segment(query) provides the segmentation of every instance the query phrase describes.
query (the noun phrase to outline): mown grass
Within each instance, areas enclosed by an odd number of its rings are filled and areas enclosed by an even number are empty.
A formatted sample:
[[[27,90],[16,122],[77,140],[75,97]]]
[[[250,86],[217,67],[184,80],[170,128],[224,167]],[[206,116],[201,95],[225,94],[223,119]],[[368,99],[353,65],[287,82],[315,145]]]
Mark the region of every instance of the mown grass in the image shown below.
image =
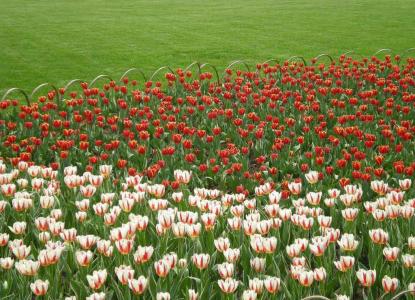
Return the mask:
[[[346,1],[326,0],[277,0],[203,0],[184,1],[180,0],[119,0],[115,1],[101,0],[32,0],[0,1],[0,91],[15,86],[30,89],[42,82],[51,82],[61,86],[73,77],[88,80],[101,73],[107,73],[117,77],[130,67],[140,67],[148,74],[162,65],[169,65],[174,68],[187,65],[193,61],[209,62],[222,68],[234,59],[247,59],[253,63],[275,57],[286,58],[292,55],[302,55],[309,58],[323,52],[336,55],[350,49],[362,55],[370,55],[379,48],[391,48],[398,53],[415,45],[415,0],[350,0]]]

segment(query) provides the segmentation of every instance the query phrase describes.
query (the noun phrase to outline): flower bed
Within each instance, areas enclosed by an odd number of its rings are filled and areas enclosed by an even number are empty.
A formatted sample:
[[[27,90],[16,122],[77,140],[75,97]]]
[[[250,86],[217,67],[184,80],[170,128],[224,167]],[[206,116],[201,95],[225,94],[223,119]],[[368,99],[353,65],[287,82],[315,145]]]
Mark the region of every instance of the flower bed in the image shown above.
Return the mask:
[[[328,64],[287,61],[280,64],[272,62],[257,65],[255,71],[226,69],[222,77],[201,68],[171,71],[158,81],[157,77],[141,82],[123,76],[119,83],[111,80],[100,88],[94,87],[98,82],[73,84],[51,91],[26,105],[12,99],[0,102],[0,257],[1,298],[26,299],[32,294],[51,299],[131,299],[135,297],[165,299],[300,299],[313,294],[342,299],[352,298],[391,299],[402,291],[415,289],[415,228],[414,224],[415,194],[412,182],[415,165],[414,141],[415,127],[415,59],[386,56],[383,60],[375,58],[357,60],[344,56]]]

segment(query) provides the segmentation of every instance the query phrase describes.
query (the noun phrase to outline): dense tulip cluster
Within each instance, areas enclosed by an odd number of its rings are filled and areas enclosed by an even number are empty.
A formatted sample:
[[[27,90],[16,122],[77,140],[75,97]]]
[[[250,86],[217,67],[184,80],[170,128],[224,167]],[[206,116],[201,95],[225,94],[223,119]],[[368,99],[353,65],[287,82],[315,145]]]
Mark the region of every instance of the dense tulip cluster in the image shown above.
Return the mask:
[[[336,63],[306,66],[302,63],[286,62],[280,65],[258,64],[255,72],[226,70],[222,82],[214,82],[210,73],[202,73],[194,80],[189,70],[165,74],[166,84],[148,81],[141,85],[124,77],[120,84],[112,81],[99,90],[83,82],[78,90],[50,92],[30,106],[19,105],[15,100],[0,101],[0,298],[27,299],[32,295],[52,299],[218,299],[299,299],[313,294],[340,299],[389,299],[406,290],[415,292],[415,193],[412,179],[415,168],[415,60],[392,57],[357,60],[342,55]]]

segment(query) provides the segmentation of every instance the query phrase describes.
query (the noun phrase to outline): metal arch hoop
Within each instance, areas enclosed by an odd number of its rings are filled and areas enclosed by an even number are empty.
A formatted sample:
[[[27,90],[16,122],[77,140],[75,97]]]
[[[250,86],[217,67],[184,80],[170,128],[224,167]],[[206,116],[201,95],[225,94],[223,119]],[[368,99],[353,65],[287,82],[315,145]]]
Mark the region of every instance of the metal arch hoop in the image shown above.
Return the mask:
[[[348,50],[350,51],[347,51],[341,55],[346,55],[353,54],[353,60],[356,61],[357,59],[361,60],[366,57],[364,56],[363,55],[352,50]],[[352,57],[352,55],[349,56]],[[357,57],[356,59],[354,58]]]
[[[152,81],[155,76],[161,71],[165,69],[167,69],[172,73],[174,74],[174,71],[168,66],[162,66],[153,73],[149,80]]]
[[[70,81],[65,85],[64,89],[66,94],[67,89],[73,85],[73,84],[77,83],[81,83],[83,81],[80,79],[74,79]]]
[[[278,64],[280,64],[280,61],[278,59],[274,58],[270,59],[269,59],[263,62],[261,65],[263,65],[267,63],[274,62]]]
[[[404,53],[406,53],[410,52],[415,51],[415,48],[409,48],[405,50]]]
[[[5,100],[8,95],[16,91],[16,92],[20,92],[24,97],[28,106],[32,105],[31,104],[30,102],[30,98],[29,96],[23,89],[17,88],[11,88],[6,91],[1,100]]]
[[[146,78],[144,71],[143,73],[142,69],[137,68],[133,67],[134,68],[131,68],[124,72],[121,76],[119,80],[121,82],[123,79],[124,78],[130,73],[134,71],[138,71],[141,75],[143,77],[144,81],[147,81],[147,76]]]
[[[30,95],[30,99],[34,100],[33,99],[34,95],[42,88],[48,86],[52,87],[56,94],[56,97],[59,105],[59,102],[60,98],[59,91],[53,84],[47,82],[42,84],[41,84],[37,86],[37,87],[33,89],[32,93]]]
[[[403,52],[401,56],[403,56],[410,52],[411,52],[415,51],[415,48],[409,48],[407,49]]]
[[[196,62],[193,62],[184,69],[184,72],[186,72],[195,65],[197,65],[199,74],[200,76],[201,70],[201,66],[199,62],[198,61],[194,61]]]
[[[320,58],[324,57],[328,57],[330,60],[332,64],[334,61],[333,57],[328,54],[324,53],[323,53],[321,54],[320,54],[313,59],[317,62]]]
[[[313,295],[311,296],[306,297],[301,299],[304,300],[310,300],[315,299],[326,300],[330,300],[330,299],[324,296],[320,295]]]
[[[93,79],[89,85],[89,87],[92,87],[98,80],[103,79],[107,79],[111,81],[112,81],[112,78],[108,75],[102,74],[100,75],[99,75]]]
[[[349,50],[345,52],[340,55],[340,56],[344,56],[342,55],[346,56],[350,54],[354,54],[355,52],[353,50]]]
[[[211,67],[214,71],[216,75],[218,85],[219,83],[220,85],[220,79],[219,74],[217,68],[213,65],[209,63],[205,63],[200,66],[200,70],[201,70],[205,67]]]
[[[403,291],[399,293],[395,296],[392,298],[390,299],[393,300],[397,300],[402,296],[409,293],[415,293],[415,290],[407,290]]]
[[[385,52],[392,52],[392,49],[386,48],[382,48],[384,49],[379,49],[378,51],[373,54],[373,56],[377,56],[379,54]]]
[[[246,68],[249,73],[250,71],[250,69],[248,64],[243,60],[238,60],[234,61],[228,65],[225,69],[225,71],[228,69],[232,68],[235,65],[239,64],[243,64]]]

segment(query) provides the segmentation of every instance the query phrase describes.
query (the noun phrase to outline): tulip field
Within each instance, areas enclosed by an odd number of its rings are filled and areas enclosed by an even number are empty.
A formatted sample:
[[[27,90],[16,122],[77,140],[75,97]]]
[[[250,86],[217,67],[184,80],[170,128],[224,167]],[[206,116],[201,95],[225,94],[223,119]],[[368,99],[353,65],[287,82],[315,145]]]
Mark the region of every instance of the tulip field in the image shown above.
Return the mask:
[[[348,53],[334,58],[324,54],[309,61],[297,56],[284,61],[271,60],[251,66],[238,60],[221,71],[212,65],[195,63],[183,69],[161,68],[150,77],[136,69],[127,70],[118,80],[102,75],[90,81],[74,80],[63,86],[44,84],[30,94],[20,89],[9,90],[0,102],[0,299],[159,299],[213,299],[378,299],[380,300],[415,298],[415,59],[409,51],[401,55],[386,55],[382,52],[367,58]]]

